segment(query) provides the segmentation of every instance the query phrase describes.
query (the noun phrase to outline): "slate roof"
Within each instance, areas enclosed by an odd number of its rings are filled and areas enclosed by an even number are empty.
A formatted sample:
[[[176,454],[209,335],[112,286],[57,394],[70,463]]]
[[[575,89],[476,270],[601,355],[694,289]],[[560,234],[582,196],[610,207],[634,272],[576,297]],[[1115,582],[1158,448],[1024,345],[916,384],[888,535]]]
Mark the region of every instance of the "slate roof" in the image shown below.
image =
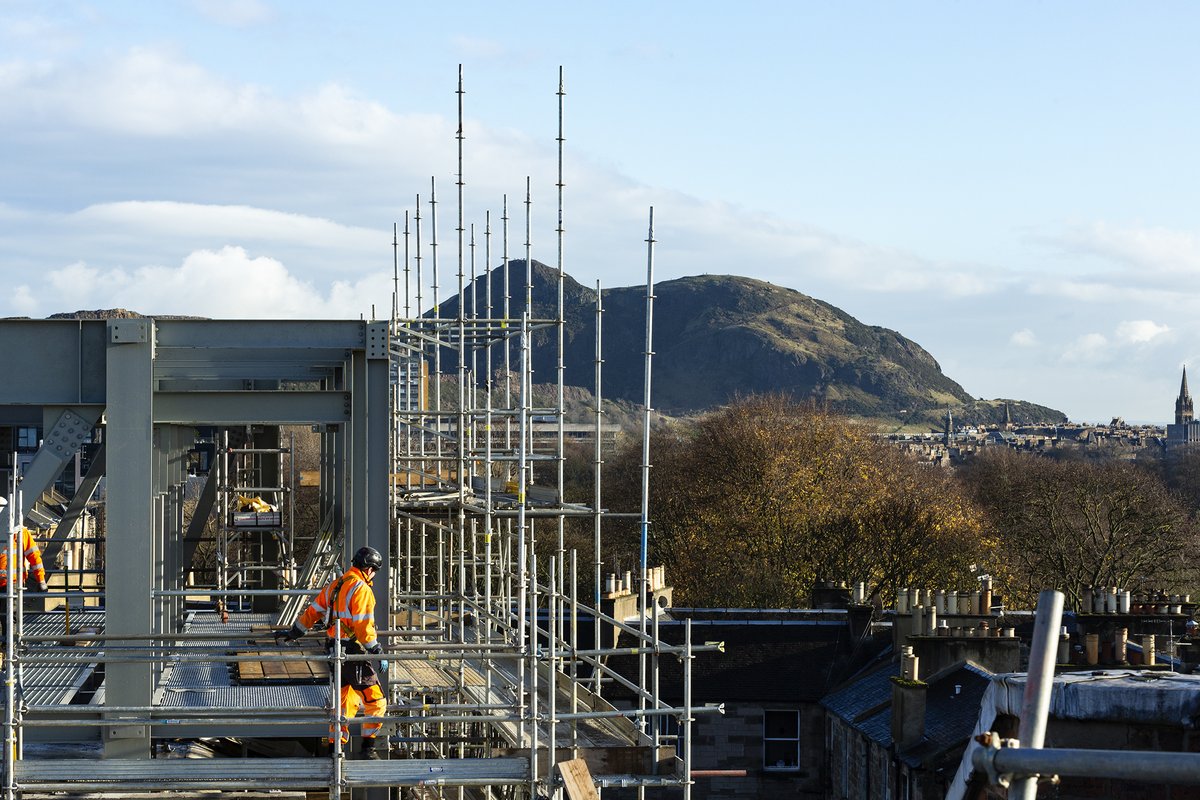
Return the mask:
[[[892,677],[899,675],[899,664],[890,658],[876,665],[829,693],[822,701],[822,705],[839,718],[866,734],[868,728],[862,727],[886,705],[890,705]],[[887,733],[887,743],[890,744],[890,712]]]
[[[971,662],[963,662],[930,678],[926,692],[925,738],[922,742],[900,753],[900,759],[912,766],[927,764],[964,745],[969,738],[978,719],[982,697],[991,680],[992,673]],[[888,662],[852,680],[828,695],[822,703],[828,710],[881,747],[892,747],[891,678],[899,674],[899,665],[895,662]]]
[[[982,697],[991,680],[991,672],[971,662],[965,662],[960,666],[946,671],[930,685],[927,696],[925,741],[900,753],[901,759],[911,766],[928,764],[965,745],[972,733],[979,716]]]
[[[715,640],[725,642],[725,652],[697,653],[693,662],[692,702],[751,702],[797,704],[817,702],[833,686],[843,680],[856,663],[878,650],[878,644],[868,641],[861,646],[852,638],[846,619],[762,619],[740,620],[728,618],[692,620],[693,645]],[[677,702],[683,699],[671,695],[682,691],[682,661],[671,654],[660,658],[660,682],[666,702]],[[668,644],[684,644],[685,624],[679,620],[659,623],[659,637]],[[610,656],[608,666],[627,676],[637,676],[637,655]],[[633,641],[622,636],[619,646],[631,646]],[[605,695],[621,696],[619,687]]]

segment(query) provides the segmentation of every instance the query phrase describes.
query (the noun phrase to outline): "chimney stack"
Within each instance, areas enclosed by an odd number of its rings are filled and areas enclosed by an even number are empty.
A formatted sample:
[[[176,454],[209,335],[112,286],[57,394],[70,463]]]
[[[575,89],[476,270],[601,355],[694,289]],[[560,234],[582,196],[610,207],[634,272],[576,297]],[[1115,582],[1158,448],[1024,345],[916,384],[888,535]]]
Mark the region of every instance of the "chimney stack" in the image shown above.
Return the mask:
[[[903,751],[916,745],[923,741],[925,730],[926,698],[927,685],[919,679],[919,659],[913,652],[913,648],[906,646],[901,651],[901,675],[893,679],[892,692],[892,737],[898,751]]]

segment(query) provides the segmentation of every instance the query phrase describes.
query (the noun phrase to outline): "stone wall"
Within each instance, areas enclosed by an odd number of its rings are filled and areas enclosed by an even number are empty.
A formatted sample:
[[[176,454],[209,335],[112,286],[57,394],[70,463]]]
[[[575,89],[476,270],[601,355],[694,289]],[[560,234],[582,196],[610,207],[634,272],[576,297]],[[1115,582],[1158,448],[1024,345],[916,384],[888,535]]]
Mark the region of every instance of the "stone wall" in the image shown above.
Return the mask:
[[[693,796],[707,798],[797,798],[812,800],[823,798],[824,740],[824,715],[822,707],[809,705],[799,707],[800,766],[798,770],[777,771],[765,769],[763,762],[763,705],[727,704],[725,715],[701,714],[693,726],[692,770],[747,770],[744,778],[713,778],[697,777]],[[772,704],[767,708],[784,709],[782,705]]]

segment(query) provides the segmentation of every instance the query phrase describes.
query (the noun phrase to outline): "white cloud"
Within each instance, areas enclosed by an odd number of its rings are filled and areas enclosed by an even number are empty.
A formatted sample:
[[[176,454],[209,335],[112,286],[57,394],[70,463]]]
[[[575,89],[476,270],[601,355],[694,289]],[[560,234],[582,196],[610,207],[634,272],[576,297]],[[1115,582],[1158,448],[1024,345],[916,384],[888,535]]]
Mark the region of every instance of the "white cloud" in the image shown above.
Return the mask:
[[[1026,289],[1029,295],[1064,299],[1074,302],[1093,304],[1108,304],[1125,308],[1135,305],[1143,304],[1150,308],[1174,308],[1189,307],[1200,294],[1200,282],[1193,291],[1184,285],[1159,288],[1126,284],[1120,279],[1071,279],[1037,278],[1028,282]]]
[[[270,318],[274,319],[351,318],[369,315],[373,303],[381,317],[390,313],[391,276],[382,272],[363,275],[354,281],[334,281],[323,289],[295,276],[277,259],[250,255],[241,247],[227,247],[216,250],[199,250],[188,255],[179,266],[144,266],[133,269],[98,269],[79,262],[48,273],[42,286],[22,286],[18,292],[29,315],[44,316],[57,311],[87,308],[125,308],[148,314],[184,314],[224,318]],[[53,298],[54,307],[33,301],[33,297]]]
[[[100,270],[88,266],[83,262],[77,262],[58,270],[51,271],[46,278],[50,288],[58,299],[70,303],[77,303],[91,295],[100,286]],[[107,278],[107,283],[112,283],[117,276],[117,271]],[[120,272],[120,281],[125,282],[124,273]]]
[[[1038,237],[1043,243],[1050,244],[1068,253],[1085,255],[1098,258],[1125,269],[1135,268],[1137,277],[1141,282],[1152,276],[1175,276],[1200,274],[1200,237],[1190,232],[1174,230],[1163,227],[1119,227],[1102,221],[1073,226],[1055,235]]]
[[[166,201],[125,201],[90,206],[71,216],[71,223],[85,226],[90,230],[104,230],[110,235],[123,232],[133,235],[173,237],[202,237],[227,241],[286,241],[298,246],[338,249],[345,251],[356,251],[364,248],[364,239],[378,239],[379,232],[342,225],[327,219],[245,206],[207,205]]]
[[[38,305],[37,301],[31,288],[26,284],[21,284],[16,287],[13,293],[11,303],[12,301],[13,314],[19,316],[33,316],[36,312]]]
[[[1078,337],[1066,347],[1062,355],[1063,361],[1073,361],[1094,362],[1105,360],[1109,354],[1108,339],[1100,333],[1089,333]]]
[[[260,0],[193,0],[193,4],[201,14],[219,24],[237,28],[249,27],[269,21],[274,17],[272,9],[265,3]]]
[[[6,9],[6,13],[0,17],[0,39],[5,45],[5,52],[12,54],[28,48],[30,52],[38,53],[40,57],[70,51],[78,45],[81,37],[78,30],[56,18],[35,14],[20,15],[15,9]],[[85,19],[92,16],[86,9],[82,14]]]
[[[23,126],[35,121],[44,125],[69,124],[68,132],[95,130],[152,137],[201,134],[208,131],[250,127],[250,121],[268,118],[274,104],[262,90],[250,85],[235,87],[217,80],[197,65],[180,59],[176,53],[165,48],[137,47],[115,59],[92,63],[31,64],[15,63],[7,65],[0,86],[8,111],[24,114]],[[10,116],[8,126],[17,121]]]
[[[1033,331],[1028,328],[1024,328],[1013,333],[1010,337],[1010,344],[1020,347],[1033,347],[1038,344],[1037,339]]]
[[[1122,321],[1116,328],[1117,340],[1124,343],[1137,344],[1142,344],[1150,342],[1170,332],[1170,327],[1164,324],[1159,324],[1149,320]]]

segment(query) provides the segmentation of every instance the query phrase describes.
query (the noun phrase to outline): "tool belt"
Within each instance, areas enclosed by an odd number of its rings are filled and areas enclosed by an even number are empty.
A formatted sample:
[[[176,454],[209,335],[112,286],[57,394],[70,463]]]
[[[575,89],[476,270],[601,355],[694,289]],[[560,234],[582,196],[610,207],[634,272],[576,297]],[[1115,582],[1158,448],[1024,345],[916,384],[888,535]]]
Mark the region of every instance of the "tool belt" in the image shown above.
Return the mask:
[[[374,663],[367,661],[353,661],[345,664],[341,677],[344,684],[360,691],[369,687],[379,685],[379,677]],[[342,652],[348,655],[361,655],[367,652],[356,639],[341,639]],[[333,652],[334,638],[327,637],[325,644],[327,652]]]

